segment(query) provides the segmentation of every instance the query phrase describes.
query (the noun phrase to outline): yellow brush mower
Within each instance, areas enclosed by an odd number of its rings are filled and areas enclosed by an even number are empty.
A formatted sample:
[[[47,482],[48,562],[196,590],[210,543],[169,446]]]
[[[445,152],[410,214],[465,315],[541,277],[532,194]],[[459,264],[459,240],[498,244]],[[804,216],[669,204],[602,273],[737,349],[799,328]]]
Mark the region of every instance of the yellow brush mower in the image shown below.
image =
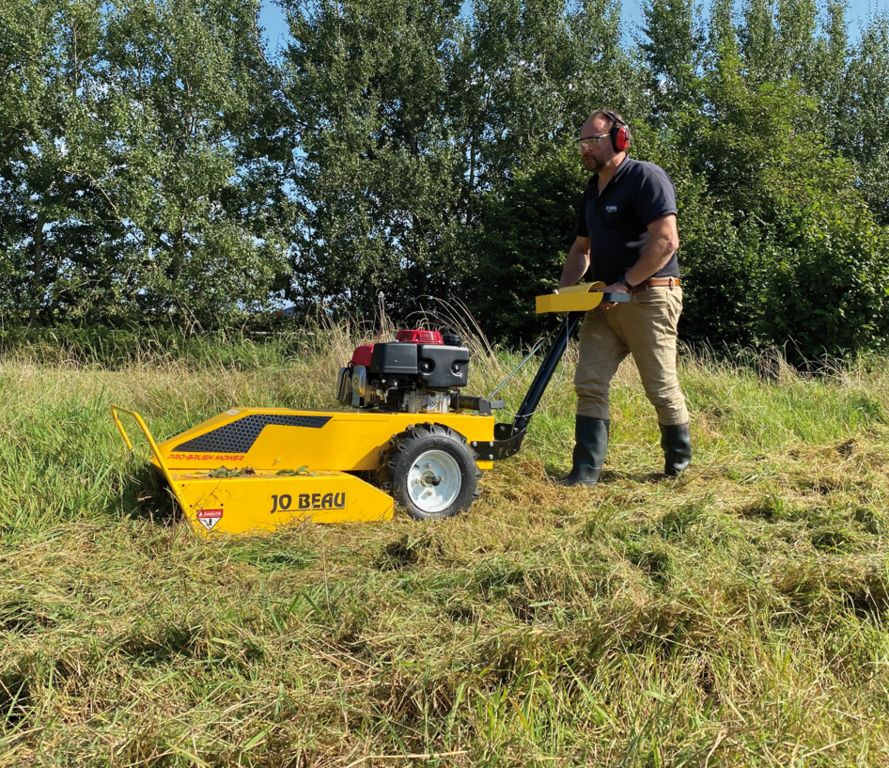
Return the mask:
[[[577,286],[537,298],[537,312],[568,313],[512,423],[495,423],[492,411],[503,407],[503,402],[465,395],[461,391],[468,381],[469,352],[453,333],[425,330],[399,331],[395,341],[359,346],[338,376],[337,399],[350,410],[298,410],[278,408],[233,408],[158,444],[138,412],[112,405],[113,417],[129,450],[133,446],[120,417],[128,414],[144,433],[153,454],[152,463],[160,470],[192,527],[201,534],[262,532],[303,520],[322,523],[386,520],[392,518],[395,502],[416,519],[445,518],[469,507],[478,494],[477,482],[481,472],[520,450],[529,422],[581,316],[604,300],[626,301],[627,294],[603,294],[601,282]]]

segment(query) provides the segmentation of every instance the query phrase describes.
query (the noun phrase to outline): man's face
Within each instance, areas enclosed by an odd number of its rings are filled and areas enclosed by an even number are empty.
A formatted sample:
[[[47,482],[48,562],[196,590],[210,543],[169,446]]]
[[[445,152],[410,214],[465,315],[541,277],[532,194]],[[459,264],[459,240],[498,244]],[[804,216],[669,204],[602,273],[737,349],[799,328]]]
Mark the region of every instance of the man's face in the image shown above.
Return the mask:
[[[598,117],[584,122],[579,135],[579,148],[583,165],[589,172],[597,173],[604,167],[611,158],[613,154],[609,133],[610,126],[604,118]]]

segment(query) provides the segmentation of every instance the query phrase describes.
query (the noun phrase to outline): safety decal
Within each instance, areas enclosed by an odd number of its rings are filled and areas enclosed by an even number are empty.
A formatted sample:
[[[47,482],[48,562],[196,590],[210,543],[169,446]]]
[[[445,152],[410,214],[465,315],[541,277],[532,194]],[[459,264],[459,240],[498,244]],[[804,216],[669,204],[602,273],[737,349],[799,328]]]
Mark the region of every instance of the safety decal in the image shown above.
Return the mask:
[[[223,509],[219,508],[217,509],[199,509],[197,512],[197,519],[209,532],[219,521],[223,515]]]

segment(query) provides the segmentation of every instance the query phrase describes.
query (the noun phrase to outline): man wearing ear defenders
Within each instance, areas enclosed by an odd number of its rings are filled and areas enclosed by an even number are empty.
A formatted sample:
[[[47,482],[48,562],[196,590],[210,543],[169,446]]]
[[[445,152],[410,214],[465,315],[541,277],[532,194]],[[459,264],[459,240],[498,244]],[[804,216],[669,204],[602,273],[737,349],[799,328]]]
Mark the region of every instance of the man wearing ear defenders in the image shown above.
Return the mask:
[[[580,332],[580,355],[574,381],[578,400],[572,470],[560,483],[567,485],[595,485],[601,474],[608,442],[610,383],[621,361],[630,353],[634,357],[647,396],[657,412],[665,458],[664,474],[675,477],[691,463],[691,452],[688,413],[676,372],[677,326],[683,304],[676,252],[679,246],[675,189],[666,172],[656,165],[628,157],[631,140],[629,126],[617,112],[605,109],[594,111],[581,127],[578,143],[584,168],[593,173],[579,206],[577,232],[562,271],[560,287],[573,285],[582,279],[605,282],[605,292],[631,293],[630,302],[606,304],[586,313]]]

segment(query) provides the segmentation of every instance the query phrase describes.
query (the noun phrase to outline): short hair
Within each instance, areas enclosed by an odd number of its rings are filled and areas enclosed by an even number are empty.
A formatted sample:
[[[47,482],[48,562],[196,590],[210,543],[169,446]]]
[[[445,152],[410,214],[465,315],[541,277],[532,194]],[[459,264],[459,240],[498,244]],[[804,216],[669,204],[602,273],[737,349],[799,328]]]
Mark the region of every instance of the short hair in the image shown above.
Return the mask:
[[[610,127],[614,125],[615,123],[629,127],[628,124],[621,114],[615,110],[608,108],[600,108],[591,113],[588,120],[591,120],[600,117],[608,121]]]

